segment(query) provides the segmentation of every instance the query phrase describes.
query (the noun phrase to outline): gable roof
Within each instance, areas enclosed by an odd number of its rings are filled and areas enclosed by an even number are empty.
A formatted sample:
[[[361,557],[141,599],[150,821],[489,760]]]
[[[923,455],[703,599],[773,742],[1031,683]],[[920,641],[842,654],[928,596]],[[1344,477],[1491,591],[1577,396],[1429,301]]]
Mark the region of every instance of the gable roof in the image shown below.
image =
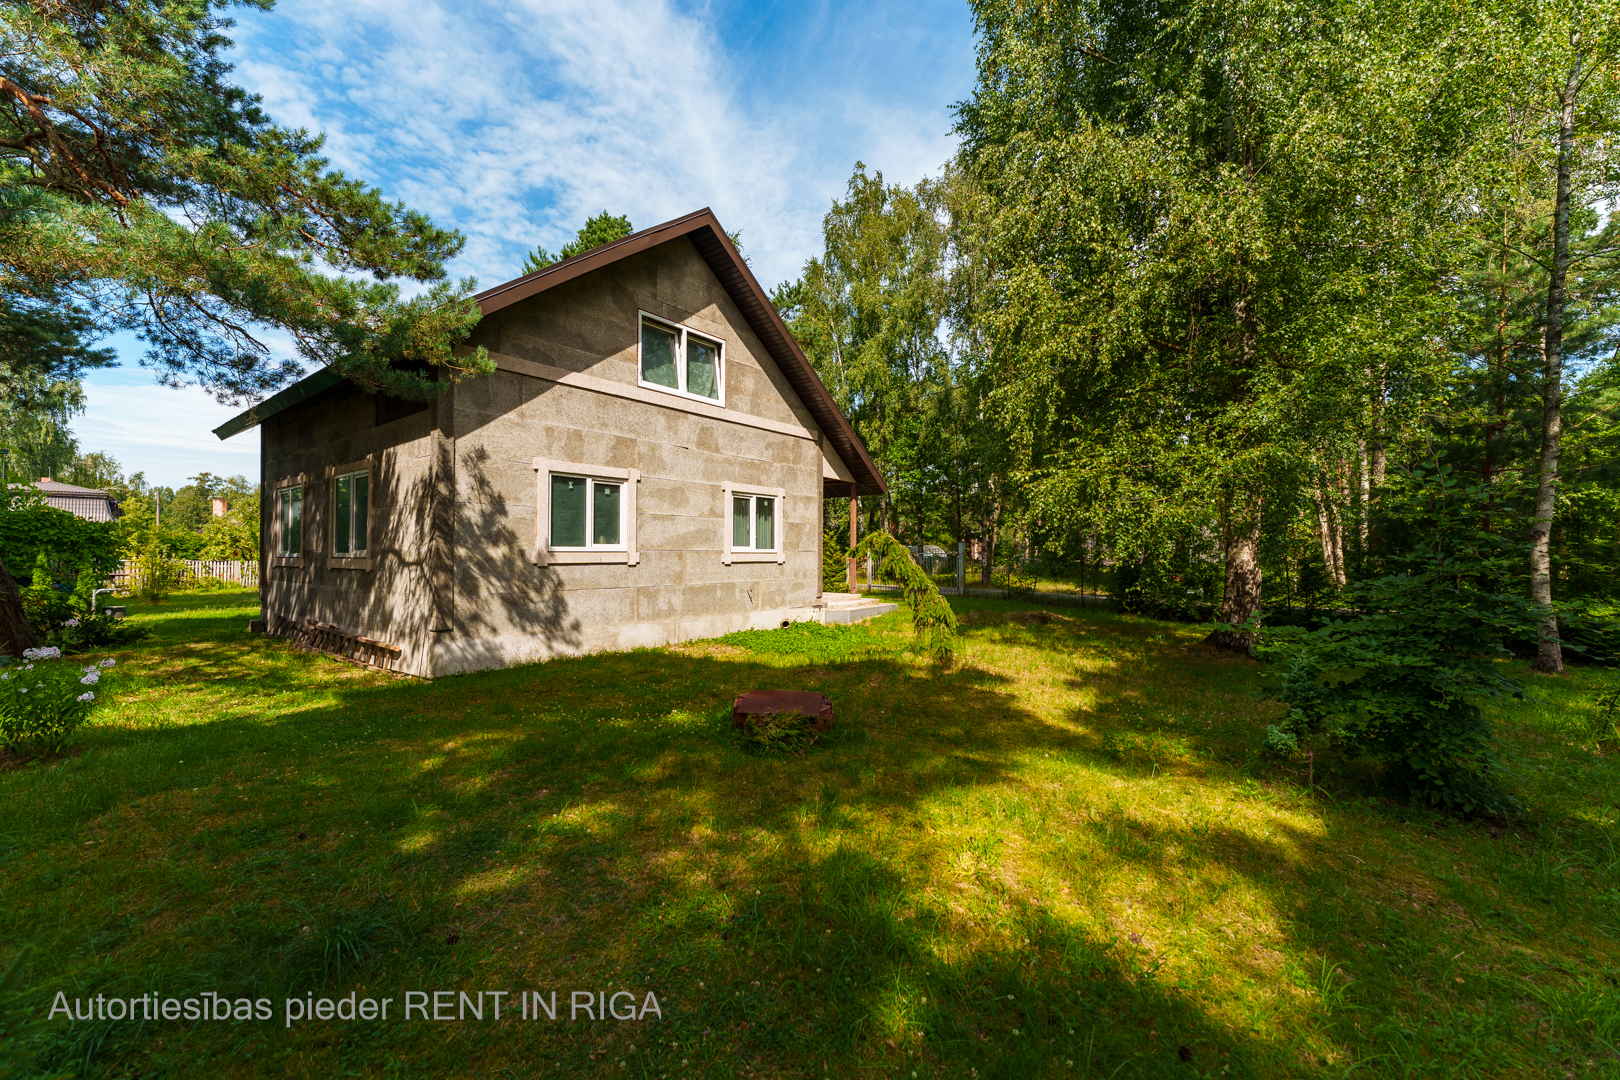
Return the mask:
[[[121,516],[118,502],[106,490],[86,488],[48,479],[42,479],[30,485],[44,494],[47,505],[64,510],[91,521],[111,521]],[[18,487],[25,487],[29,485],[12,485]]]
[[[841,412],[766,294],[710,209],[704,208],[578,255],[484,291],[474,296],[486,316],[625,258],[679,238],[689,239],[737,306],[752,331],[768,351],[854,478],[853,483],[828,480],[824,483],[829,494],[882,494],[888,487],[857,434]],[[218,438],[225,439],[341,381],[329,368],[321,370],[214,429]]]

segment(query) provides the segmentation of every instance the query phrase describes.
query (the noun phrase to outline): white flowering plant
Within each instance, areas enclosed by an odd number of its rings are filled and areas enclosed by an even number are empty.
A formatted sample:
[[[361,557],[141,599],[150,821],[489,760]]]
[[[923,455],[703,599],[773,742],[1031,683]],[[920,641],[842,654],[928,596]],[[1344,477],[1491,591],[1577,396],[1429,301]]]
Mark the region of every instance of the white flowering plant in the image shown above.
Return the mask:
[[[65,660],[61,648],[51,646],[25,650],[21,662],[9,657],[0,657],[0,749],[27,756],[60,752],[105,696],[98,689],[105,673],[117,664],[112,658],[84,666]]]

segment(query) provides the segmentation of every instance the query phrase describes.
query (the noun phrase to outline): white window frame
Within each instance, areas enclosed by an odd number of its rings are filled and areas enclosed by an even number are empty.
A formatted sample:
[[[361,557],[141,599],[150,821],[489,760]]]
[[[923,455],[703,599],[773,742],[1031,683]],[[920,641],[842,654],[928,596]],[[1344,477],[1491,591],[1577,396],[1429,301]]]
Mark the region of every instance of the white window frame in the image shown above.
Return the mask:
[[[310,493],[314,486],[310,474],[298,474],[280,478],[271,487],[271,510],[269,524],[270,542],[269,560],[272,567],[303,567],[305,563],[305,552],[314,549],[318,537],[312,537],[310,531]],[[281,534],[282,530],[279,508],[281,492],[295,488],[301,490],[301,524],[299,550],[289,555],[282,554]]]
[[[637,489],[641,473],[635,469],[622,469],[537,458],[532,462],[537,475],[536,499],[537,509],[537,529],[533,560],[537,565],[614,564],[639,565],[639,552],[637,546]],[[550,521],[551,478],[555,475],[616,482],[622,486],[620,509],[621,517],[621,544],[580,548],[551,548],[550,543]],[[587,488],[587,540],[589,544],[594,503]]]
[[[733,483],[723,484],[722,518],[723,564],[754,562],[774,562],[780,564],[785,562],[784,538],[785,528],[785,489]],[[767,497],[774,499],[776,505],[774,547],[768,550],[755,548],[737,549],[732,546],[732,504],[734,496]],[[750,532],[754,527],[754,515],[750,513]]]
[[[304,484],[299,483],[281,485],[274,489],[273,502],[273,528],[275,543],[275,558],[282,560],[300,559],[303,552],[304,538],[303,490]],[[299,509],[299,537],[296,547],[289,547],[287,543],[287,523],[280,511],[284,501],[284,496],[296,492]]]
[[[374,554],[378,548],[376,532],[377,516],[376,512],[377,492],[375,454],[361,460],[330,467],[327,471],[327,497],[325,533],[329,542],[327,566],[334,569],[372,570],[374,566]],[[364,551],[339,554],[336,550],[337,504],[337,483],[341,478],[364,474],[367,478],[368,496],[366,510],[366,524],[367,546]],[[305,512],[305,531],[307,536],[308,524],[308,508],[306,503]]]
[[[726,400],[726,359],[725,342],[718,337],[691,329],[681,324],[643,310],[638,310],[636,361],[638,386],[723,408]],[[648,322],[677,336],[676,357],[677,387],[673,388],[649,381],[643,377],[641,325]],[[717,398],[711,398],[689,392],[686,387],[686,348],[689,335],[717,348]]]

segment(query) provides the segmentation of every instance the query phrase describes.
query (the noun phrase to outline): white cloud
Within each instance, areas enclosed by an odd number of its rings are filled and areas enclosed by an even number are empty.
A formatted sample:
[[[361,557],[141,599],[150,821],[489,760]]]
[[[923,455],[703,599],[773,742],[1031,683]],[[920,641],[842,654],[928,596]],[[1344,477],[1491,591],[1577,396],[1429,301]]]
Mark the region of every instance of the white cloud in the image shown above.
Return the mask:
[[[110,385],[94,378],[86,382],[86,411],[69,425],[84,449],[109,453],[129,472],[144,471],[148,482],[175,487],[188,483],[190,477],[204,471],[225,476],[240,474],[256,480],[260,469],[258,428],[220,442],[211,431],[242,410],[218,404],[208,393],[196,388],[173,389],[146,382],[129,385]]]
[[[539,242],[555,251],[590,213],[609,208],[643,228],[708,204],[731,230],[740,228],[756,272],[767,284],[793,275],[818,245],[820,219],[858,157],[905,183],[936,170],[953,148],[945,102],[878,101],[847,83],[801,84],[785,96],[760,57],[733,58],[718,40],[712,23],[660,3],[632,4],[619,0],[512,0],[468,10],[431,2],[326,4],[320,0],[293,0],[243,22],[238,74],[279,121],[327,131],[333,162],[469,235],[455,270],[492,285],[516,274],[524,252]],[[790,55],[784,61],[814,67],[816,58]]]
[[[644,228],[708,205],[729,229],[740,229],[755,273],[766,286],[797,276],[806,258],[820,250],[820,221],[859,158],[894,182],[910,183],[937,170],[953,150],[948,105],[967,91],[972,71],[971,31],[965,6],[941,8],[936,0],[895,0],[882,8],[857,2],[688,12],[671,0],[499,0],[471,7],[442,0],[282,0],[270,13],[239,12],[236,78],[257,94],[277,123],[325,132],[332,164],[468,235],[467,245],[450,272],[492,286],[513,276],[536,243],[556,251],[592,213],[608,208]],[[86,449],[105,451],[157,482],[176,486],[198,472],[258,474],[257,429],[220,443],[210,431],[239,410],[216,404],[205,392],[154,387],[145,372],[127,368],[88,378],[89,411],[71,426]],[[140,357],[140,345],[123,335],[116,344],[126,365]],[[278,356],[288,355],[291,343],[273,332],[265,337]]]

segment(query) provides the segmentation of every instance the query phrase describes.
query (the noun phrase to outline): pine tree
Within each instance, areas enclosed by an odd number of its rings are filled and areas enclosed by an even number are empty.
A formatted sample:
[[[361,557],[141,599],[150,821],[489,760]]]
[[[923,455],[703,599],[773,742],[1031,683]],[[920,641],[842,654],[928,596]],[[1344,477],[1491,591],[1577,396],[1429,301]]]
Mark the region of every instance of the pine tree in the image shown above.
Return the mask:
[[[133,0],[128,3],[8,4],[1,22],[0,127],[0,307],[12,312],[54,308],[60,319],[77,318],[80,334],[133,329],[149,346],[146,361],[169,383],[197,382],[229,401],[259,395],[301,373],[293,358],[273,359],[257,328],[274,327],[292,338],[301,359],[398,396],[432,396],[441,374],[451,380],[492,371],[486,352],[457,357],[453,348],[479,319],[470,281],[447,284],[444,263],[460,251],[464,238],[336,170],[319,155],[323,138],[272,124],[254,96],[231,84],[223,53],[231,44],[222,2],[176,4]],[[396,282],[402,279],[429,286],[407,299]],[[395,367],[401,357],[428,364]]]
[[[526,257],[522,271],[524,275],[535,273],[555,263],[615,241],[631,234],[634,230],[627,216],[612,216],[608,211],[604,211],[588,219],[582,228],[577,231],[575,239],[565,244],[557,254],[553,255],[543,247],[538,247]]]
[[[111,358],[85,344],[107,331],[135,331],[149,346],[145,360],[168,384],[198,383],[229,401],[263,395],[302,373],[294,357],[273,359],[260,328],[282,331],[295,343],[298,358],[397,396],[426,399],[448,382],[494,370],[486,351],[455,352],[479,318],[471,280],[448,284],[443,263],[461,250],[462,236],[328,166],[319,136],[274,125],[253,96],[231,83],[224,0],[193,2],[71,0],[61,3],[7,3],[0,24],[0,383],[49,391]],[[0,648],[14,653],[30,641],[13,589],[0,567]],[[426,286],[407,298],[398,281]]]

